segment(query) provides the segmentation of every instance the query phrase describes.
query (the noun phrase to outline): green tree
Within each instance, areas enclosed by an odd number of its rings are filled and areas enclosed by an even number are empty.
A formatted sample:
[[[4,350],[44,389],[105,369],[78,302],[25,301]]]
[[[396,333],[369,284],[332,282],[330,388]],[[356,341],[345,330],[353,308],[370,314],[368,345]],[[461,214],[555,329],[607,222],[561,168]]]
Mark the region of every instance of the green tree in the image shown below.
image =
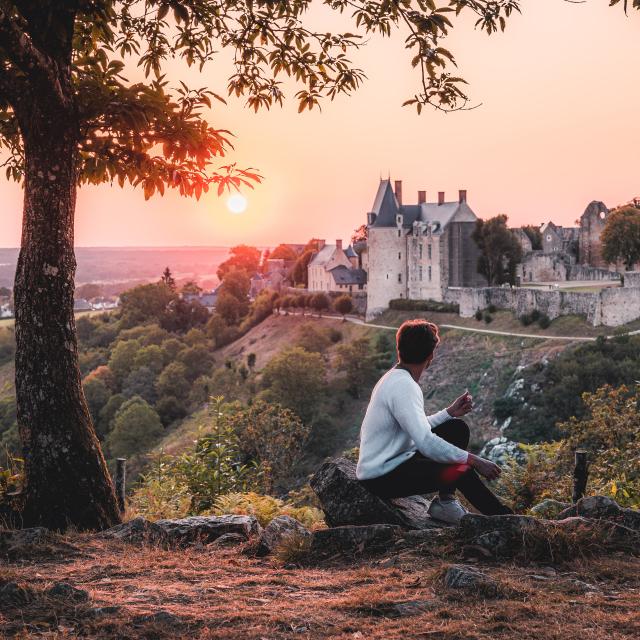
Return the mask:
[[[309,300],[309,306],[318,313],[319,317],[322,313],[330,308],[331,302],[328,296],[325,293],[319,292],[312,295]]]
[[[291,276],[295,285],[301,285],[308,288],[308,266],[316,251],[315,249],[308,249],[303,252],[297,260],[293,268]]]
[[[531,242],[532,250],[542,250],[542,234],[540,228],[536,226],[532,225],[526,225],[521,228],[528,237]]]
[[[163,396],[156,402],[155,409],[158,414],[163,425],[167,427],[175,421],[180,419],[186,416],[188,412],[185,404],[183,400],[179,400],[173,396]]]
[[[487,278],[489,285],[508,283],[514,284],[516,267],[522,256],[521,246],[514,234],[507,228],[507,215],[499,215],[487,220],[478,219],[472,237],[478,246],[480,253],[477,267],[479,272]]]
[[[333,306],[334,310],[339,313],[343,316],[343,321],[346,320],[346,315],[352,312],[353,308],[353,302],[351,296],[345,295],[341,295],[334,301]]]
[[[168,265],[163,272],[160,281],[163,284],[170,290],[175,293],[176,287],[176,283],[171,271]]]
[[[351,342],[337,346],[338,359],[337,362],[339,370],[345,371],[349,393],[356,398],[360,397],[363,390],[367,389],[372,382],[377,376],[377,357],[371,350],[370,342],[368,338],[360,338]]]
[[[216,303],[216,312],[224,321],[226,326],[231,325],[238,325],[248,314],[250,305],[248,299],[242,300],[223,290],[218,296]]]
[[[126,397],[122,394],[118,393],[111,396],[99,413],[99,418],[96,424],[96,428],[99,435],[103,438],[106,436],[113,427],[113,421],[118,410],[126,400]]]
[[[201,344],[197,346],[191,347],[182,350],[178,355],[178,361],[184,365],[186,369],[186,376],[188,380],[193,381],[199,376],[209,374],[213,365],[213,358],[207,348]]]
[[[277,404],[273,404],[258,400],[249,407],[229,414],[229,422],[238,436],[240,447],[246,455],[260,463],[263,473],[263,486],[266,491],[271,492],[276,484],[277,488],[283,489],[283,480],[290,477],[293,469],[300,460],[310,433],[310,427],[304,424],[294,412]]]
[[[326,367],[324,361],[318,353],[310,353],[299,347],[291,347],[281,352],[269,361],[263,371],[262,385],[267,391],[267,398],[295,411],[305,423],[310,422],[319,403],[323,397],[325,389]]]
[[[324,353],[331,344],[331,341],[325,328],[316,322],[305,322],[297,327],[295,339],[295,345],[300,347],[311,353]]]
[[[187,378],[187,368],[182,362],[170,362],[161,373],[156,382],[156,392],[160,398],[173,396],[179,398],[185,398],[189,394],[190,388],[190,384]]]
[[[635,207],[629,206],[617,209],[611,212],[606,221],[601,235],[602,247],[602,256],[607,262],[614,263],[621,259],[627,270],[633,269],[634,265],[640,261],[640,210]]]
[[[282,259],[288,261],[293,261],[297,260],[298,256],[297,252],[289,245],[285,244],[279,244],[269,255],[269,259]]]
[[[140,348],[140,343],[136,340],[126,340],[117,342],[111,353],[108,364],[110,370],[115,378],[118,385],[122,385],[122,382],[135,366],[135,358]]]
[[[157,412],[142,398],[134,396],[122,404],[115,415],[113,427],[107,437],[108,449],[113,457],[129,457],[149,448],[162,434],[164,430]]]
[[[187,281],[181,288],[181,294],[186,295],[184,294],[193,295],[197,295],[201,294],[203,290],[196,282],[192,281]]]
[[[164,354],[162,349],[159,345],[151,344],[153,345],[144,346],[136,352],[133,361],[133,367],[135,368],[146,367],[157,375],[164,368]]]
[[[142,398],[150,404],[154,404],[157,397],[155,389],[156,375],[149,367],[145,366],[133,369],[127,376],[122,385],[122,393],[125,397],[130,398],[134,396],[138,396]]]
[[[178,333],[187,333],[191,328],[204,326],[209,319],[209,311],[197,300],[188,301],[183,299],[175,299],[170,302],[162,314],[159,319],[160,326],[167,331]]]
[[[97,422],[101,411],[111,396],[111,391],[103,381],[99,378],[90,374],[83,381],[83,390],[92,419],[95,425]]]
[[[168,305],[177,298],[175,292],[161,281],[161,283],[140,285],[122,293],[120,300],[121,314],[124,327],[134,327],[150,321],[158,321],[163,315]]]

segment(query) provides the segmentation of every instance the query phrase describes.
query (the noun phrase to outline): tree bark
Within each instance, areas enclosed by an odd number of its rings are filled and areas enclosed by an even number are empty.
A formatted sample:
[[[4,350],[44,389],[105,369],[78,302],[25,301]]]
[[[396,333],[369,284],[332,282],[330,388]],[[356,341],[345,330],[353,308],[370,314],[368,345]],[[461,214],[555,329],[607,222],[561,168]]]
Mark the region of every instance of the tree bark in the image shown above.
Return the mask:
[[[37,97],[19,113],[25,152],[25,182],[22,239],[15,280],[16,350],[16,386],[18,423],[24,451],[26,478],[23,506],[23,521],[26,526],[39,525],[62,531],[71,525],[81,530],[103,529],[120,521],[115,493],[84,397],[79,369],[74,316],[74,280],[76,264],[74,252],[74,221],[76,194],[78,130],[72,108],[49,107],[43,97]]]

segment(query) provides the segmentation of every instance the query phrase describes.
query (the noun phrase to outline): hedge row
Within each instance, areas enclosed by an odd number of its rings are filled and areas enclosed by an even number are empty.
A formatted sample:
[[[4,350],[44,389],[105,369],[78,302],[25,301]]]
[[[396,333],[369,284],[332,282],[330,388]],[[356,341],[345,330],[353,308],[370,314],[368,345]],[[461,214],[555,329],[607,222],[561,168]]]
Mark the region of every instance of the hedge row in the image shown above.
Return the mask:
[[[459,313],[459,305],[455,303],[449,303],[432,300],[414,300],[402,298],[390,300],[389,308],[393,310],[408,311],[425,311],[438,312]]]

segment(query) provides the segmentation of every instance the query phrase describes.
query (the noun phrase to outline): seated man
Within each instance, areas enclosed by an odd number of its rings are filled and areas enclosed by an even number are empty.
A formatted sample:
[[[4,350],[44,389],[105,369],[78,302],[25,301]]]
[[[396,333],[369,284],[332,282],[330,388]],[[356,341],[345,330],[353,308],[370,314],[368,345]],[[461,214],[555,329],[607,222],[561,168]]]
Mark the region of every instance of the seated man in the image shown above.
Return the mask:
[[[425,416],[423,394],[418,382],[423,372],[431,363],[440,340],[437,326],[424,320],[412,320],[402,324],[396,335],[398,358],[399,362],[379,380],[374,388],[361,429],[359,459],[356,473],[359,480],[374,494],[387,499],[440,492],[429,507],[429,513],[433,518],[456,525],[467,511],[454,496],[457,488],[479,512],[488,515],[499,515],[513,513],[490,490],[482,481],[478,474],[490,480],[497,478],[501,473],[500,466],[466,451],[469,441],[469,428],[461,418],[472,410],[472,398],[467,391],[449,407],[431,416]]]

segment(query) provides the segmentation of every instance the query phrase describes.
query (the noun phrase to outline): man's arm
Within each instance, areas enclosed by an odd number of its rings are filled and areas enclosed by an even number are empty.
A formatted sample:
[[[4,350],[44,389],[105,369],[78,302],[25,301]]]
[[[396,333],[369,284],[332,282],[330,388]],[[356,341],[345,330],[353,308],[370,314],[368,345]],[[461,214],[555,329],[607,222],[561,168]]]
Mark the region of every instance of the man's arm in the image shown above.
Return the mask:
[[[426,457],[436,462],[458,464],[467,462],[468,456],[466,451],[455,446],[431,432],[432,427],[424,411],[424,400],[421,389],[417,385],[413,384],[399,389],[399,393],[394,393],[391,405],[392,413],[402,429],[407,433],[416,444],[419,451]]]

